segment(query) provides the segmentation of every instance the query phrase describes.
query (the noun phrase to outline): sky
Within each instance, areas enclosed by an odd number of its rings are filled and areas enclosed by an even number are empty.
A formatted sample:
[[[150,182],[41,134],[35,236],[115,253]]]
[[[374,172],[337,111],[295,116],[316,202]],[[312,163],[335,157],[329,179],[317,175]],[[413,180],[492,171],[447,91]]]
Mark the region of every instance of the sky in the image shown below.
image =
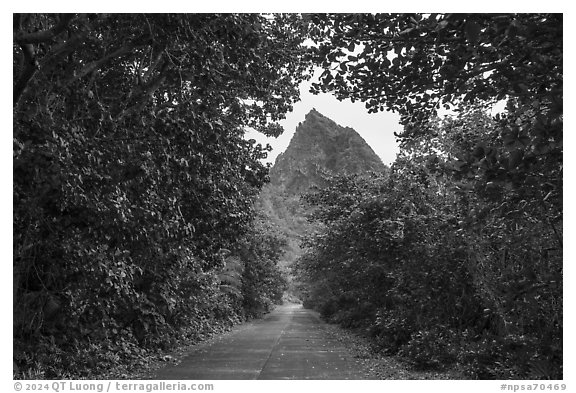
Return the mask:
[[[293,111],[286,114],[286,119],[280,122],[285,131],[279,138],[268,138],[259,132],[251,131],[246,134],[246,139],[254,139],[265,147],[266,143],[272,145],[273,150],[265,161],[273,164],[278,154],[285,151],[299,123],[304,121],[306,114],[314,108],[319,112],[344,127],[350,127],[359,133],[386,165],[390,165],[395,159],[398,149],[398,145],[395,139],[394,132],[398,133],[402,131],[402,127],[399,123],[399,115],[391,112],[381,112],[374,114],[368,114],[364,104],[358,101],[353,103],[349,100],[338,101],[332,94],[322,93],[315,95],[308,92],[312,82],[316,82],[316,75],[309,81],[303,82],[300,87],[300,101],[293,105]]]

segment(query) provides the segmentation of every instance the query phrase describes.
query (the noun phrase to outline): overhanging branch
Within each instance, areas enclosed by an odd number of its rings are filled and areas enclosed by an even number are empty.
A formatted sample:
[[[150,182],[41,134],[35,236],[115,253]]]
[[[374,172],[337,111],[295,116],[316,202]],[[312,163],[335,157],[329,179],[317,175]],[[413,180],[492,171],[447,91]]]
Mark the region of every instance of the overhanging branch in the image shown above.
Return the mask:
[[[27,85],[30,80],[34,75],[38,68],[36,60],[34,56],[34,52],[33,48],[31,44],[22,44],[21,47],[23,53],[24,59],[24,69],[19,78],[14,86],[13,93],[13,106],[16,106]]]
[[[63,14],[58,22],[55,26],[50,29],[42,31],[31,33],[22,33],[16,34],[13,41],[21,45],[28,44],[36,44],[45,42],[50,40],[65,30],[72,19],[74,18],[75,14]]]
[[[102,58],[87,65],[83,68],[72,78],[71,77],[70,83],[82,78],[95,70],[100,68],[107,62],[114,58],[122,56],[128,53],[134,49],[134,45],[128,45],[122,47],[115,51],[107,55]]]

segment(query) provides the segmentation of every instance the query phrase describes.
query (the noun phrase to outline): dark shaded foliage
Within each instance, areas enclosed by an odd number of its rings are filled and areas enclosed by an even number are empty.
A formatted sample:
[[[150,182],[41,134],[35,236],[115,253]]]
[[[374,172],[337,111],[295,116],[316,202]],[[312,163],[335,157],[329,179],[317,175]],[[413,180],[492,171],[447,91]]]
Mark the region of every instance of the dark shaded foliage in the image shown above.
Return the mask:
[[[253,202],[269,171],[260,161],[268,149],[244,139],[245,127],[252,127],[270,136],[282,132],[277,122],[298,98],[297,87],[306,68],[299,55],[304,31],[297,15],[266,17],[260,15],[166,14],[93,14],[73,15],[14,14],[14,188],[14,357],[24,376],[31,378],[60,378],[92,375],[124,359],[141,355],[145,349],[165,348],[186,337],[193,340],[244,318],[244,305],[227,292],[221,280],[225,262],[222,249],[236,249],[241,238],[245,247],[272,241],[247,232],[254,224]],[[257,260],[245,260],[246,271],[258,270],[243,283],[243,292],[268,281],[282,282],[273,262],[262,256]],[[268,291],[247,297],[258,304],[277,300],[277,295]]]
[[[314,91],[333,91],[339,98],[365,101],[368,111],[391,110],[400,112],[405,129],[399,137],[403,147],[389,176],[375,179],[348,178],[336,179],[332,187],[306,198],[317,209],[312,218],[325,224],[325,229],[308,241],[309,250],[296,267],[308,293],[306,303],[320,310],[325,316],[348,325],[366,327],[385,352],[401,354],[422,369],[457,363],[473,378],[562,378],[562,263],[563,127],[562,14],[433,14],[309,15],[311,34],[317,44],[312,56],[325,70]],[[492,103],[506,100],[506,108],[494,117],[486,114]],[[436,118],[437,108],[454,108],[454,116],[441,121]]]
[[[467,132],[489,139],[498,128],[486,128],[491,119],[475,113],[459,117],[460,124],[455,128],[453,119],[437,125],[438,137],[404,152],[396,161],[389,176],[367,178],[357,177],[336,178],[331,187],[306,196],[306,201],[316,207],[311,218],[324,224],[324,229],[307,241],[308,251],[297,263],[296,271],[304,285],[305,305],[318,309],[325,317],[346,326],[364,328],[385,353],[402,355],[419,368],[439,368],[458,363],[472,378],[560,378],[562,373],[562,246],[557,237],[561,236],[558,218],[549,216],[552,207],[527,198],[526,187],[508,188],[506,192],[482,193],[483,178],[465,177],[453,168],[453,163],[445,151],[455,148],[462,133]],[[556,171],[542,165],[538,171]]]

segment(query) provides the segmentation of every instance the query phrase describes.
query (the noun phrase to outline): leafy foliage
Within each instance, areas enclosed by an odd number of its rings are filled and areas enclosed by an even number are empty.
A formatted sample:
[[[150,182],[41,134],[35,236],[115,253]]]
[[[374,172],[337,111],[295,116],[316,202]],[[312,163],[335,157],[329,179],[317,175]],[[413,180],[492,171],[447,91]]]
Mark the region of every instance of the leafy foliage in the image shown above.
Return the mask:
[[[225,262],[220,250],[237,248],[241,237],[245,246],[266,241],[246,234],[254,220],[253,202],[269,171],[260,161],[268,150],[243,137],[247,126],[273,136],[282,131],[277,123],[298,99],[298,85],[307,67],[300,55],[304,29],[297,15],[276,15],[270,18],[255,14],[137,14],[97,14],[75,15],[14,14],[14,190],[14,314],[15,360],[25,374],[35,367],[40,378],[61,378],[66,371],[81,376],[97,375],[98,368],[75,361],[88,353],[139,355],[142,350],[170,346],[181,338],[197,339],[244,317],[243,305],[221,285]],[[280,280],[273,264],[249,279],[241,291],[264,280]],[[121,360],[113,358],[98,363],[102,368]],[[245,273],[253,269],[251,260],[243,260]],[[55,357],[70,359],[70,364],[59,363]],[[262,302],[267,293],[252,297]]]
[[[424,141],[398,157],[389,176],[372,178],[350,177],[337,178],[331,187],[307,196],[306,200],[317,208],[311,218],[324,223],[324,230],[309,239],[307,254],[298,261],[296,269],[307,293],[306,304],[321,311],[324,316],[348,326],[366,328],[384,352],[403,355],[419,368],[441,367],[457,362],[475,378],[527,378],[558,377],[561,369],[562,315],[562,255],[558,236],[557,221],[548,216],[551,207],[522,199],[521,204],[517,193],[527,191],[485,192],[483,180],[476,177],[464,177],[454,166],[448,153],[465,132],[477,133],[479,138],[498,140],[489,133],[490,118],[485,117],[479,123],[478,112],[437,124],[437,138]],[[548,370],[544,374],[536,372],[537,366]],[[489,345],[499,350],[487,353]]]
[[[494,119],[499,128],[498,143],[477,135],[460,145],[461,150],[451,152],[455,167],[464,176],[478,176],[491,188],[512,185],[517,188],[534,189],[535,184],[549,184],[541,197],[558,198],[561,194],[562,163],[563,19],[562,14],[376,14],[309,15],[311,35],[318,46],[312,53],[313,59],[325,69],[320,82],[314,85],[313,91],[333,91],[337,97],[364,101],[369,112],[386,109],[400,112],[405,128],[399,139],[407,145],[419,139],[434,139],[436,130],[430,124],[441,107],[463,112],[479,106],[486,108],[495,102],[507,100],[506,110]],[[537,168],[546,167],[546,177],[539,177]],[[460,137],[463,142],[470,132]]]
[[[333,91],[338,98],[364,101],[369,112],[387,109],[400,112],[405,129],[400,136],[402,150],[387,179],[337,179],[332,187],[307,198],[317,208],[312,218],[323,222],[326,230],[310,240],[308,254],[301,259],[296,269],[308,285],[308,303],[335,320],[367,327],[386,352],[404,355],[418,367],[436,367],[456,362],[473,378],[562,378],[562,129],[562,16],[554,14],[460,15],[390,15],[309,15],[310,30],[317,47],[312,50],[313,59],[326,69],[313,91]],[[492,117],[486,114],[491,105],[504,99],[507,103],[503,112]],[[441,107],[454,110],[451,117],[440,121],[435,115]]]
[[[265,216],[259,215],[254,226],[245,239],[239,243],[238,255],[244,261],[245,269],[242,276],[243,309],[248,317],[259,317],[271,310],[274,304],[281,304],[283,295],[287,287],[287,281],[286,272],[279,268],[279,261],[284,251],[286,240],[274,226],[268,223]]]
[[[553,111],[562,93],[562,14],[332,14],[309,16],[312,37],[318,46],[313,56],[325,69],[321,82],[315,85],[315,90],[332,91],[340,98],[349,98],[365,102],[368,110],[375,112],[385,108],[402,113],[404,123],[425,122],[436,114],[437,109],[460,102],[470,103],[476,100],[491,101],[513,97],[523,102],[531,102],[536,98],[546,97],[547,109]]]

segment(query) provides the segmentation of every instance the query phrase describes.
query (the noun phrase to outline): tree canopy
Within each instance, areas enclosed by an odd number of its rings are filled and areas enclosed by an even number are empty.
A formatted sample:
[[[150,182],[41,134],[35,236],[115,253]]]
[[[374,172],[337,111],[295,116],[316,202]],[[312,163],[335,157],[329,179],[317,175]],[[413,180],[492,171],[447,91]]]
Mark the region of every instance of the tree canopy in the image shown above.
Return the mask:
[[[314,210],[311,219],[324,225],[321,231],[307,239],[307,251],[295,266],[308,305],[319,310],[327,319],[367,329],[384,352],[402,356],[418,368],[440,368],[456,364],[471,378],[562,378],[562,319],[563,71],[562,14],[316,14],[307,16],[314,45],[309,56],[324,70],[312,92],[333,92],[337,98],[364,102],[369,113],[387,109],[400,113],[405,129],[399,136],[401,151],[387,176],[376,178],[338,178],[329,188],[305,197]],[[493,116],[489,111],[497,101],[507,103],[502,111]],[[450,116],[440,117],[439,109],[450,110]]]
[[[184,335],[196,335],[251,314],[256,303],[261,313],[279,298],[274,291],[255,291],[253,286],[283,284],[274,258],[264,255],[250,262],[256,265],[240,271],[252,274],[237,291],[248,293],[242,304],[219,283],[226,265],[221,249],[238,253],[252,241],[261,245],[274,240],[249,232],[255,218],[253,201],[269,172],[260,160],[269,149],[243,137],[248,126],[270,136],[283,132],[278,122],[298,98],[298,86],[308,67],[301,56],[305,30],[298,15],[206,14],[15,14],[13,55],[14,83],[14,233],[15,349],[17,365],[41,364],[46,378],[74,370],[66,365],[77,357],[107,357],[119,350],[124,356],[137,355],[141,349],[168,345]],[[99,369],[78,364],[75,375],[92,375]],[[101,369],[114,362],[110,357],[98,362]],[[50,357],[60,350],[69,355],[66,359]],[[92,339],[100,343],[97,348],[89,346]]]
[[[470,103],[476,100],[495,101],[513,97],[522,102],[544,101],[547,110],[557,114],[557,105],[561,105],[562,87],[562,14],[341,14],[319,15],[310,15],[312,38],[317,45],[314,55],[315,60],[325,68],[320,83],[314,85],[314,91],[333,91],[337,97],[363,101],[370,112],[386,109],[399,111],[405,124],[422,122],[434,116],[443,105],[455,106],[459,103]]]

